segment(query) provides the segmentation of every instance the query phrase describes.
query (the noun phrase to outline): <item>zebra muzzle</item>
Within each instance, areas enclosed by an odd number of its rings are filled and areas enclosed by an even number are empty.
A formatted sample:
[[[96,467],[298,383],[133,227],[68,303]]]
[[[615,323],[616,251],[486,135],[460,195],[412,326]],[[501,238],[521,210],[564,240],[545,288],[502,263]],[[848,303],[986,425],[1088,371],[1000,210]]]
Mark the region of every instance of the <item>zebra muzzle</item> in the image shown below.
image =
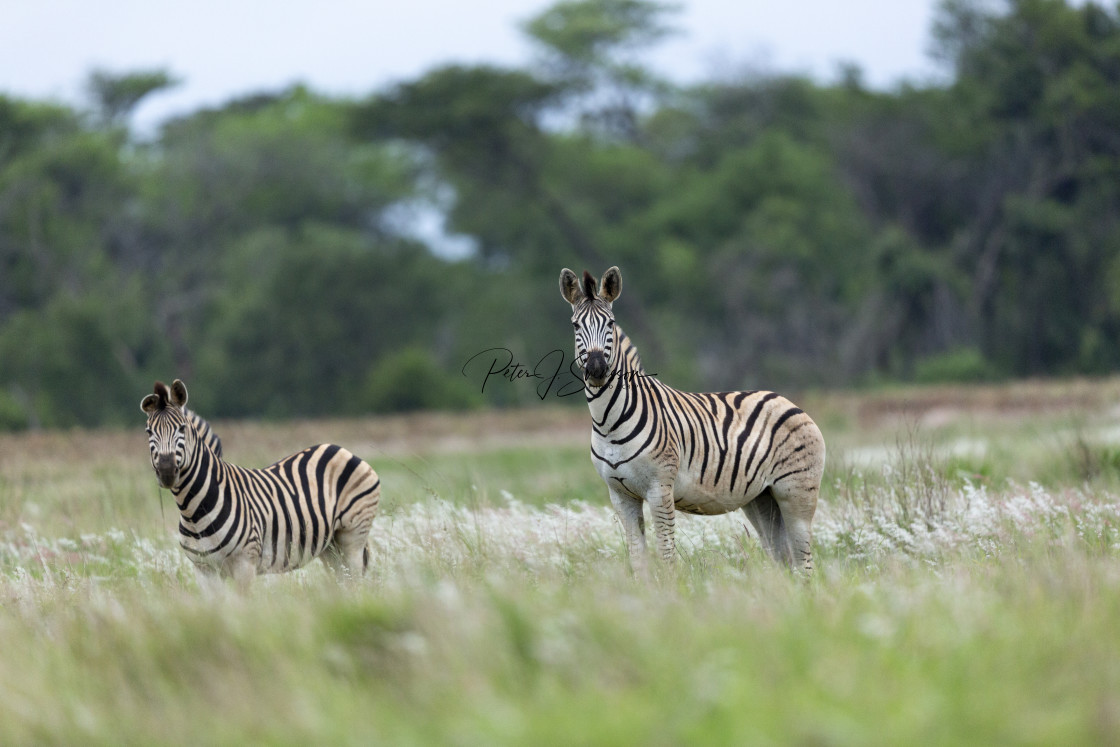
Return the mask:
[[[175,461],[173,457],[170,456],[166,457],[160,457],[154,466],[158,481],[163,488],[169,488],[173,487],[177,475],[177,471],[175,467]]]
[[[599,386],[604,382],[608,372],[608,368],[606,356],[602,351],[594,351],[588,354],[584,367],[586,381],[594,385]]]

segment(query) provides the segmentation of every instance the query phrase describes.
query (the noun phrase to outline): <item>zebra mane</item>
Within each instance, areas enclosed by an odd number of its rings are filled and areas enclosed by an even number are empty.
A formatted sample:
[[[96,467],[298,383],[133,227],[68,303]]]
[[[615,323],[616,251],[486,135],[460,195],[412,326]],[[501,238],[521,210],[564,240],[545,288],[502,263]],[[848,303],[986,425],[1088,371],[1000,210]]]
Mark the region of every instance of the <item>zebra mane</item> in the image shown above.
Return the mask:
[[[595,300],[597,297],[597,284],[590,272],[585,269],[583,275],[582,288],[586,297],[590,300]]]
[[[166,410],[170,407],[185,407],[187,399],[186,390],[182,382],[176,378],[174,384],[170,387],[161,381],[157,380],[154,385],[152,394],[147,395],[142,402],[141,407],[146,412],[153,412]]]
[[[638,350],[632,341],[620,326],[616,322],[615,326],[618,332],[619,340],[619,348],[618,353],[620,365],[624,360],[629,369],[634,372],[645,373]]]
[[[152,413],[165,410],[170,402],[170,390],[168,386],[161,381],[156,380],[152,394],[147,395],[142,401],[141,406],[145,412]]]

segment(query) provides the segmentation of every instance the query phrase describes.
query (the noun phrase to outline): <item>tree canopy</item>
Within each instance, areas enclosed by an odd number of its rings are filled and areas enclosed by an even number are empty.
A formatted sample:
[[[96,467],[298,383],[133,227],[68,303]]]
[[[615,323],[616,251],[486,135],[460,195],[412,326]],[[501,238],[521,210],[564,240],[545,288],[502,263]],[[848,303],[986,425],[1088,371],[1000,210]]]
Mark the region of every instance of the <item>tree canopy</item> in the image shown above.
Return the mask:
[[[562,0],[522,26],[540,54],[524,68],[450,64],[355,101],[325,96],[303,87],[254,94],[165,123],[155,137],[138,140],[127,126],[135,103],[176,83],[170,71],[91,72],[89,109],[0,96],[0,429],[127,422],[154,378],[188,380],[200,411],[210,416],[295,416],[536,403],[563,388],[541,384],[572,355],[567,313],[555,287],[559,270],[621,266],[627,285],[615,309],[651,369],[674,385],[693,389],[839,387],[885,381],[1108,373],[1120,369],[1120,20],[1116,7],[1056,0],[942,0],[931,29],[932,52],[945,68],[941,81],[869,91],[853,68],[831,83],[786,75],[726,77],[681,88],[658,79],[642,62],[644,53],[673,31],[673,5],[644,0]],[[473,247],[464,257],[400,218],[420,214]],[[503,350],[537,377],[495,372],[482,394],[488,350]]]

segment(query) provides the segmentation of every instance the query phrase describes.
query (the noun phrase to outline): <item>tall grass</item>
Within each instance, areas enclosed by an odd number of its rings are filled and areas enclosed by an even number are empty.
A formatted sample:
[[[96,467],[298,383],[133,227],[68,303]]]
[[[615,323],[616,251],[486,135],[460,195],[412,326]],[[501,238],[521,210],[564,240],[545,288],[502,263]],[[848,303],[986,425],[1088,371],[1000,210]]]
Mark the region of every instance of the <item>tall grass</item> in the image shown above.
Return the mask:
[[[381,473],[390,502],[371,532],[372,572],[363,580],[341,587],[322,566],[257,580],[248,594],[202,592],[174,540],[175,514],[168,495],[155,490],[141,433],[42,434],[0,439],[0,743],[206,743],[581,744],[782,743],[865,744],[1113,743],[1120,738],[1120,503],[1107,480],[1070,477],[1064,485],[1004,470],[1035,442],[1006,440],[982,472],[963,467],[950,446],[968,429],[850,428],[831,438],[828,481],[815,526],[816,576],[804,582],[768,561],[740,515],[678,518],[679,563],[641,582],[629,574],[622,533],[588,460],[583,427],[570,439],[534,436],[530,416],[513,439],[416,448],[403,423],[393,442],[360,440],[382,424],[356,421],[339,427]],[[275,459],[309,434],[238,424],[223,431],[233,453],[267,441]],[[1036,466],[1056,480],[1069,453],[1058,448]],[[1023,432],[1043,427],[1032,414],[1021,419]],[[875,448],[884,458],[868,463],[855,458]]]
[[[200,595],[177,552],[127,535],[88,539],[103,559],[66,568],[51,564],[48,552],[81,550],[35,538],[5,560],[0,621],[0,734],[6,742],[218,742],[581,743],[783,742],[870,743],[1111,742],[1120,734],[1120,647],[1114,631],[1120,608],[1120,573],[1115,550],[1080,532],[1077,510],[1041,534],[1014,509],[998,517],[999,531],[930,559],[876,545],[862,558],[843,556],[825,539],[818,578],[804,584],[767,562],[729,523],[682,521],[688,541],[678,570],[647,584],[631,579],[619,557],[622,549],[600,509],[500,509],[475,521],[466,508],[441,518],[417,507],[379,537],[376,574],[354,588],[338,587],[321,568],[261,580],[249,595]],[[108,577],[89,573],[99,562],[122,570]],[[570,545],[539,540],[566,531]],[[43,571],[20,571],[46,557]],[[390,546],[385,536],[408,538]]]

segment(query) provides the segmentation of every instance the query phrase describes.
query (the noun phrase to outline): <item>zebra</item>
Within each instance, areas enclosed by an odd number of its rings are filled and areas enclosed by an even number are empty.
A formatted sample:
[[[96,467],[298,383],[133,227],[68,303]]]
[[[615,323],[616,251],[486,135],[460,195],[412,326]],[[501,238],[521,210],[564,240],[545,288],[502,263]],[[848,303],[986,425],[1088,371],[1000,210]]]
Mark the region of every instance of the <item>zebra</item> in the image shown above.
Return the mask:
[[[591,460],[607,486],[611,502],[623,525],[632,569],[647,574],[644,504],[649,504],[661,559],[672,566],[676,556],[674,533],[675,511],[707,515],[721,514],[742,508],[769,556],[808,576],[812,572],[811,529],[825,463],[825,445],[820,429],[805,412],[780,395],[766,391],[695,393],[678,391],[643,370],[636,348],[616,322],[611,306],[621,293],[621,274],[617,267],[609,268],[598,283],[586,270],[581,279],[567,267],[560,274],[561,295],[572,306],[576,360],[583,368],[584,393],[592,417]]]
[[[380,499],[380,479],[372,467],[346,449],[329,443],[310,447],[262,469],[247,469],[224,462],[203,439],[185,413],[188,396],[185,384],[177,378],[170,387],[157,380],[153,392],[142,399],[141,408],[146,414],[151,460],[160,485],[171,490],[180,511],[179,544],[203,578],[232,577],[245,590],[256,574],[294,570],[319,557],[342,578],[364,572],[370,562],[367,539]]]

